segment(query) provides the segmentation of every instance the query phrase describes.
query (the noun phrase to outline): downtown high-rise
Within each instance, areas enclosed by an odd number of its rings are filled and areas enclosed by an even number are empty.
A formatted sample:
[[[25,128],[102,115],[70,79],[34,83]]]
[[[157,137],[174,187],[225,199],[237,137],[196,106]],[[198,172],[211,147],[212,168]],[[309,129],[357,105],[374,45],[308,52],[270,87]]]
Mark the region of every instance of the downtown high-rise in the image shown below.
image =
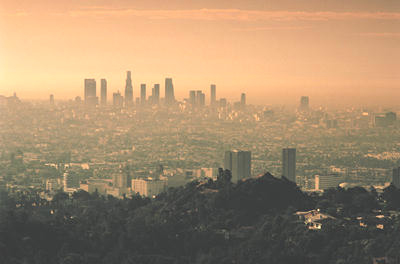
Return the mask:
[[[211,106],[215,106],[216,104],[216,86],[215,84],[211,84],[210,87],[210,104]]]
[[[296,149],[294,148],[284,148],[282,151],[282,176],[293,182],[296,182]]]
[[[140,91],[140,102],[143,106],[146,102],[146,84],[141,84],[140,87],[141,88]]]
[[[96,89],[96,80],[94,79],[85,79],[84,82],[84,101],[86,105],[90,105],[94,106],[97,104]]]
[[[189,103],[193,106],[197,105],[196,104],[196,92],[195,90],[191,90],[190,92],[189,90]]]
[[[246,105],[246,95],[247,94],[243,93],[242,92],[241,97],[240,103],[242,107],[245,107]]]
[[[172,78],[166,78],[165,81],[165,104],[167,105],[171,105],[175,103],[174,89],[173,85]]]
[[[101,79],[101,99],[100,104],[103,106],[107,105],[107,83],[106,79]]]
[[[236,183],[237,182],[243,179],[251,177],[251,152],[249,151],[243,151],[235,150],[233,151],[227,151],[225,152],[224,163],[224,168],[231,171],[232,175],[232,182]]]
[[[160,100],[160,84],[154,84],[154,87],[152,89],[152,94],[151,98],[152,104],[158,105]]]
[[[309,109],[309,97],[307,96],[302,96],[300,100],[300,110],[303,110],[304,111]]]
[[[128,107],[132,106],[133,104],[133,89],[131,75],[131,71],[127,71],[126,85],[125,88],[125,106]]]

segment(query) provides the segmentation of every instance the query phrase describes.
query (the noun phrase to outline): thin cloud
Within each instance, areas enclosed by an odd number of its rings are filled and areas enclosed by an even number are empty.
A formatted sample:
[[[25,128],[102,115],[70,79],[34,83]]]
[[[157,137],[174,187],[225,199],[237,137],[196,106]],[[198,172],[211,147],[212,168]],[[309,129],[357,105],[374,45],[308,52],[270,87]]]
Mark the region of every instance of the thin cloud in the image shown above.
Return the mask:
[[[30,15],[30,13],[24,10],[16,10],[18,11],[10,12],[0,12],[1,15],[11,17],[26,17]]]
[[[234,28],[233,31],[243,32],[247,32],[266,31],[283,30],[288,31],[297,30],[301,30],[313,28],[314,27],[308,26],[267,26],[265,27],[257,27],[239,28]]]
[[[370,32],[366,33],[362,33],[358,34],[359,36],[368,37],[386,38],[400,38],[400,32]]]
[[[78,17],[87,16],[109,17],[130,16],[142,17],[150,19],[173,19],[196,20],[222,20],[245,21],[260,21],[264,20],[283,21],[317,21],[340,20],[368,19],[377,20],[400,20],[400,13],[390,12],[314,12],[292,11],[269,11],[251,10],[229,9],[203,9],[181,10],[150,10],[128,9],[121,9],[102,7],[86,7],[81,9],[68,12],[70,16]]]

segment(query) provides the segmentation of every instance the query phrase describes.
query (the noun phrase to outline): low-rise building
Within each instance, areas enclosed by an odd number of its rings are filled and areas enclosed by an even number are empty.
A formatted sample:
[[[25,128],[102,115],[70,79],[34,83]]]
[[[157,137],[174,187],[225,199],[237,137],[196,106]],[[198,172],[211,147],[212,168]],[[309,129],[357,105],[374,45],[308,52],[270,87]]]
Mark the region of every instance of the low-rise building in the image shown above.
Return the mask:
[[[335,173],[330,173],[332,174],[322,175],[315,175],[315,190],[325,190],[331,188],[335,188],[339,186],[339,185],[342,181],[342,177]]]
[[[63,181],[62,183],[61,178],[56,178],[58,179],[47,179],[46,182],[46,191],[51,192],[49,193],[55,192],[61,189],[63,189]]]
[[[167,181],[163,179],[158,179],[146,178],[144,179],[133,179],[132,182],[132,193],[134,194],[138,194],[147,197],[153,198],[157,196],[157,195],[165,190],[167,186]]]
[[[80,183],[80,189],[85,191],[89,193],[93,193],[97,192],[100,195],[106,195],[108,189],[112,188],[112,184],[110,180],[100,179],[89,179]]]
[[[335,219],[335,218],[327,214],[322,213],[318,210],[312,210],[310,211],[306,211],[304,212],[300,211],[295,213],[299,220],[304,222],[305,225],[311,230],[320,230],[325,222],[330,219]]]

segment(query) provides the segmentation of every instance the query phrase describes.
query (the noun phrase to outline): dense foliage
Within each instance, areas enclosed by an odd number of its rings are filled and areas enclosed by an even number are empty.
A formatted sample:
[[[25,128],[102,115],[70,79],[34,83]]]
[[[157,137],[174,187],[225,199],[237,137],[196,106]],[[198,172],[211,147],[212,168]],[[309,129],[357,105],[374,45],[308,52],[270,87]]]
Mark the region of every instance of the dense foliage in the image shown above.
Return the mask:
[[[367,215],[376,210],[382,209],[382,199],[388,199],[383,206],[391,210],[399,208],[399,191],[391,185],[381,198],[375,191],[367,191],[361,188],[331,190],[320,196],[304,194],[292,183],[284,179],[278,179],[269,174],[256,179],[251,179],[234,184],[230,182],[230,171],[220,171],[218,179],[204,183],[193,182],[183,187],[170,189],[153,200],[136,196],[120,200],[79,191],[70,197],[64,193],[58,193],[51,202],[40,198],[36,192],[1,193],[0,202],[0,263],[33,263],[37,264],[56,263],[70,264],[90,263],[269,263],[372,263],[372,257],[399,257],[400,231],[394,218],[382,231],[373,227],[363,228],[343,218],[354,215]],[[323,230],[310,231],[293,215],[295,211],[312,209],[317,206],[332,213],[338,219],[325,223]]]

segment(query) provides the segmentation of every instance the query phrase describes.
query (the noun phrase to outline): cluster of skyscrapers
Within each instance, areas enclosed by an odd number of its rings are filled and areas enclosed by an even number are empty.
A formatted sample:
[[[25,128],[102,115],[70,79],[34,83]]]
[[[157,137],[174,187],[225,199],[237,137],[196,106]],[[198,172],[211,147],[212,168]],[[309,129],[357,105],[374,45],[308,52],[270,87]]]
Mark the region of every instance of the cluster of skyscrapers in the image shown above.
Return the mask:
[[[201,107],[206,105],[205,92],[204,94],[202,90],[190,90],[189,93],[188,103],[194,107]],[[210,88],[210,100],[209,104],[211,107],[215,107],[219,106],[221,107],[225,107],[227,102],[225,98],[221,98],[218,103],[216,96],[216,85],[211,83]]]
[[[140,95],[134,102],[132,78],[131,71],[127,71],[125,90],[123,94],[119,91],[113,93],[112,100],[114,106],[123,107],[131,107],[134,105],[146,105],[144,104],[156,105],[160,104],[160,84],[155,84],[152,88],[151,95],[147,96],[147,88],[146,84],[140,84]],[[96,91],[96,79],[84,79],[84,101],[86,105],[91,106],[99,105],[103,106],[107,105],[107,80],[101,78],[100,103]],[[194,107],[206,105],[206,97],[202,90],[191,90],[189,93],[189,98],[186,100],[188,104]],[[173,105],[176,103],[173,81],[172,78],[165,78],[165,91],[164,104],[168,106]],[[224,107],[227,105],[227,101],[224,97],[217,101],[216,94],[216,85],[211,83],[210,90],[210,100],[209,102],[211,107]],[[241,96],[240,101],[235,103],[235,106],[246,106],[246,94],[242,93]]]
[[[144,103],[158,104],[160,101],[160,84],[154,84],[152,90],[152,94],[147,99],[146,88],[146,84],[140,84],[140,97],[136,98],[136,100],[134,103],[133,88],[131,71],[127,71],[124,95],[119,91],[113,93],[112,101],[114,106],[121,106],[130,107],[135,104],[146,104]],[[84,100],[85,104],[91,106],[95,106],[99,104],[98,97],[96,93],[96,79],[84,79]],[[165,78],[165,102],[167,105],[171,105],[175,103],[174,88],[172,78]],[[101,79],[101,88],[100,105],[107,105],[107,83],[106,79]]]
[[[193,90],[189,92],[189,103],[193,106],[204,106],[205,104],[205,95],[201,90],[195,91]]]

